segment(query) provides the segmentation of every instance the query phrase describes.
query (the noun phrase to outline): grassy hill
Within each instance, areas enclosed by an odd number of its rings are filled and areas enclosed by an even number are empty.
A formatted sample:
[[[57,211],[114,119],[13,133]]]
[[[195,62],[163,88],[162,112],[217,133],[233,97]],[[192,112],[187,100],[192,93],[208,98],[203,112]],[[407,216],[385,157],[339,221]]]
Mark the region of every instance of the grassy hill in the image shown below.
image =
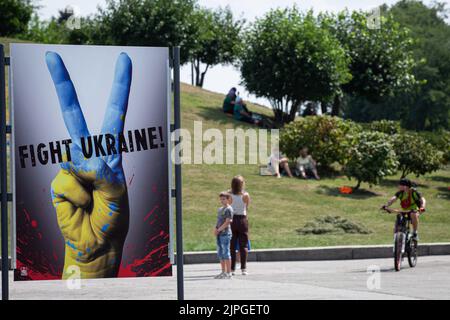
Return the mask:
[[[392,240],[392,228],[394,221],[394,216],[381,213],[378,209],[390,197],[395,193],[398,177],[391,177],[378,186],[353,195],[340,195],[337,187],[355,184],[344,177],[326,178],[320,181],[307,181],[296,179],[264,177],[258,175],[258,165],[183,165],[184,240],[186,250],[211,250],[215,248],[215,241],[211,231],[215,223],[219,192],[228,189],[233,176],[240,174],[246,178],[248,191],[253,199],[249,210],[250,236],[253,248],[320,246],[362,244],[389,244]],[[437,242],[450,241],[450,170],[446,169],[416,180],[428,202],[428,211],[421,220],[421,242]],[[226,129],[240,127],[244,129],[251,127],[235,121],[221,112],[223,95],[182,84],[182,127],[193,133],[194,121],[202,121],[203,129],[216,128],[224,133]],[[322,234],[302,234],[298,230],[307,224],[327,216],[340,216],[342,219],[329,219],[333,224],[314,223],[308,228]],[[254,111],[270,115],[269,109],[249,103],[249,108]],[[337,232],[333,233],[326,233],[330,228],[340,226],[354,233]]]

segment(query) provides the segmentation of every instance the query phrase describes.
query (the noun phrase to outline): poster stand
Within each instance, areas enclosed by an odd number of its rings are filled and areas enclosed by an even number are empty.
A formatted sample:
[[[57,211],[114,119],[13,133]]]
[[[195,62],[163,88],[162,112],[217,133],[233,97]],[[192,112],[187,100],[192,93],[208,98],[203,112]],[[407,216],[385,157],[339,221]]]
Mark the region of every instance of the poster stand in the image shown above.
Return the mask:
[[[5,81],[6,73],[6,67],[10,62],[9,58],[5,56],[4,45],[0,43],[0,168],[1,232],[1,282],[2,300],[9,300],[9,267],[8,244],[8,202],[12,202],[12,195],[8,194],[7,175],[7,144],[6,140],[7,134],[12,134],[11,126],[8,126],[6,120],[6,85]],[[175,166],[175,189],[173,194],[176,199],[176,243],[177,253],[176,257],[177,275],[177,296],[178,300],[184,300],[183,248],[182,239],[182,192],[181,165],[177,154]],[[180,48],[176,46],[173,50],[173,71],[174,77],[173,82],[174,104],[174,130],[179,129],[181,124],[180,101]],[[180,143],[180,138],[178,134],[176,137],[176,143]]]

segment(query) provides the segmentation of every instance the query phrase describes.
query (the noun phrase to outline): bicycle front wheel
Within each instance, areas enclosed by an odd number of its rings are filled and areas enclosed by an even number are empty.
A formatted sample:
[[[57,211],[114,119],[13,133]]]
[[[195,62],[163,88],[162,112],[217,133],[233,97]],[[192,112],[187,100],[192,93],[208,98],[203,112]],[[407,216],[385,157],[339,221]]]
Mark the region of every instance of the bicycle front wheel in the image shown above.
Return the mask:
[[[403,234],[399,232],[395,234],[394,243],[394,267],[396,271],[400,271],[401,269],[402,260],[403,238]]]
[[[416,266],[418,257],[418,245],[416,240],[410,240],[409,244],[408,257],[408,262],[410,267],[413,268]]]

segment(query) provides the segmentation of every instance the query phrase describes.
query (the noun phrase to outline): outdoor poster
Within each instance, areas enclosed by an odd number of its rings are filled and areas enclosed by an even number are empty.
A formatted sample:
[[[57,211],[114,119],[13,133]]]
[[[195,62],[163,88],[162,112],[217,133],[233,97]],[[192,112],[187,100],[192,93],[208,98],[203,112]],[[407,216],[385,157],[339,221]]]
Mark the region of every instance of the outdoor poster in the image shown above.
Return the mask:
[[[13,120],[17,267],[14,280],[39,280],[66,279],[76,275],[82,278],[169,276],[172,272],[169,254],[169,202],[168,107],[169,74],[168,69],[168,48],[12,44],[11,49],[11,89]]]

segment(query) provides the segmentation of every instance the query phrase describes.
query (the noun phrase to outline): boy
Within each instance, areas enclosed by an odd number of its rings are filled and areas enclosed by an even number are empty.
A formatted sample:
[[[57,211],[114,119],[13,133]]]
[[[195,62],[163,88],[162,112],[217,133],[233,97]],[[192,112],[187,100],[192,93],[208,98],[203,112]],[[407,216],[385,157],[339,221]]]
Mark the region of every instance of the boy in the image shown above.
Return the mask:
[[[425,211],[426,201],[424,197],[413,187],[413,183],[408,179],[403,178],[400,181],[398,186],[399,190],[388,202],[384,207],[388,207],[392,205],[397,199],[400,199],[402,210],[413,211],[410,216],[413,227],[413,238],[418,241],[418,228],[420,212],[421,213]]]
[[[231,279],[231,260],[230,243],[232,235],[231,226],[232,219],[233,215],[233,210],[231,206],[231,195],[227,192],[222,192],[219,196],[222,207],[218,208],[218,213],[216,226],[214,230],[214,234],[217,238],[217,252],[221,265],[222,273],[216,276],[215,279]]]

